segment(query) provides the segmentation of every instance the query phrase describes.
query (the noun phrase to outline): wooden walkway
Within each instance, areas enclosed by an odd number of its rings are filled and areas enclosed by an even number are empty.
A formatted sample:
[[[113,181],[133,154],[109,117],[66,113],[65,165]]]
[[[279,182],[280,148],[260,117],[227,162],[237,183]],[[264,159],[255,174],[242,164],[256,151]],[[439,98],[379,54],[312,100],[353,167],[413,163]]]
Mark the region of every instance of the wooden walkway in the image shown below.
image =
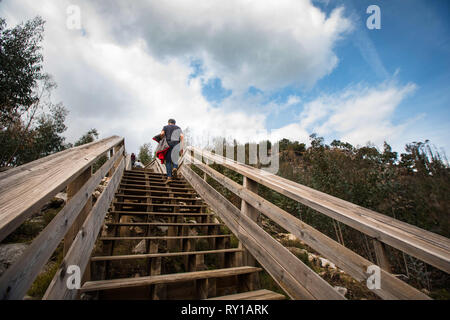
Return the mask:
[[[63,259],[42,299],[237,299],[328,299],[343,300],[347,298],[263,229],[261,222],[262,215],[303,242],[361,284],[366,284],[370,275],[369,268],[379,266],[380,288],[371,291],[381,299],[426,300],[429,296],[392,274],[390,250],[398,250],[446,273],[450,273],[450,239],[441,236],[296,183],[264,171],[204,150],[188,147],[183,156],[178,178],[166,184],[164,165],[155,160],[145,169],[131,169],[131,161],[125,150],[123,137],[114,136],[64,151],[0,173],[0,242],[34,215],[60,191],[67,192],[68,202],[32,242],[21,256],[0,276],[0,299],[22,299],[57,249],[63,247]],[[262,197],[257,193],[260,184],[358,231],[372,243],[376,261],[370,261]],[[263,269],[277,283],[285,295],[260,288],[259,273]],[[238,183],[219,172],[212,162],[243,177],[243,184]],[[69,286],[75,269],[81,274],[80,288]],[[241,206],[231,203],[216,186],[240,199]],[[94,172],[98,160],[107,155],[107,161]],[[93,201],[93,195],[100,183],[103,191]]]
[[[112,209],[105,219],[104,230],[97,241],[97,251],[91,258],[91,279],[83,284],[80,293],[99,299],[219,299],[285,299],[283,295],[266,290],[261,290],[258,286],[258,272],[263,269],[253,266],[242,265],[243,250],[236,239],[231,243],[232,235],[208,208],[193,188],[181,177],[167,184],[165,175],[154,173],[150,170],[125,171],[112,205]]]

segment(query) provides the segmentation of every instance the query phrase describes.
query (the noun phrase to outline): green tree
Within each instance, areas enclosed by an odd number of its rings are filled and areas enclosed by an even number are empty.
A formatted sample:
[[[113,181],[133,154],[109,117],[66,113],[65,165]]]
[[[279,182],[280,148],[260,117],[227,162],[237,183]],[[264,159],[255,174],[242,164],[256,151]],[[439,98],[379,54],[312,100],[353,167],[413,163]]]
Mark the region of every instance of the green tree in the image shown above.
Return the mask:
[[[151,162],[152,158],[152,154],[151,145],[148,143],[144,143],[140,148],[139,155],[138,153],[138,158],[144,165],[144,166]]]
[[[93,128],[94,129],[91,129],[81,137],[75,142],[75,146],[80,146],[89,143],[94,142],[97,138],[98,140],[99,133],[98,135],[97,129]]]
[[[39,17],[7,30],[5,19],[0,19],[0,155],[0,167],[8,167],[20,165],[66,148],[62,134],[66,129],[64,122],[68,112],[62,103],[54,104],[51,100],[51,92],[56,88],[56,84],[50,75],[42,72],[42,66],[43,58],[40,44],[43,39],[44,26],[45,22]]]
[[[44,26],[45,22],[41,17],[36,18],[11,29],[6,29],[6,23],[5,19],[0,18],[0,104],[1,108],[0,117],[0,123],[2,127],[6,127],[15,122],[17,118],[25,112],[28,112],[39,99],[38,93],[35,90],[39,81],[45,78],[45,74],[41,73],[43,59],[40,44],[43,39]]]

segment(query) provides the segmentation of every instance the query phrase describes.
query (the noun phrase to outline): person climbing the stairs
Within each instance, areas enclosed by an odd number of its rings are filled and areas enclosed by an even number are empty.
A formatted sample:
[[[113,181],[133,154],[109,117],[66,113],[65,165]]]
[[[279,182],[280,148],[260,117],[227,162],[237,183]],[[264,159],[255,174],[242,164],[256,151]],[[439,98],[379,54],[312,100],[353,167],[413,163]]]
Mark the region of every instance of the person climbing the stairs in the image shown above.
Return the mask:
[[[177,173],[178,165],[178,161],[181,156],[183,152],[183,144],[184,136],[182,131],[180,127],[176,125],[176,121],[173,119],[168,119],[168,125],[164,126],[161,132],[161,138],[165,137],[168,144],[170,148],[167,153],[165,158],[165,162],[167,174],[167,182],[171,182],[173,176],[176,177]]]

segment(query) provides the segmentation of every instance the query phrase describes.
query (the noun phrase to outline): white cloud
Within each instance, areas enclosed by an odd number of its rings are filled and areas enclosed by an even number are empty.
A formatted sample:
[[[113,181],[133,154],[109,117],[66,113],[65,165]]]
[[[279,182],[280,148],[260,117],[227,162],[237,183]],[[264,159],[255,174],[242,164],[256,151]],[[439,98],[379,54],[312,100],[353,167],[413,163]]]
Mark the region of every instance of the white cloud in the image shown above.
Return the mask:
[[[187,61],[193,56],[203,58],[207,76],[220,77],[225,87],[245,90],[250,84],[267,90],[290,84],[311,85],[336,67],[337,59],[332,50],[335,42],[350,26],[350,22],[343,17],[341,9],[336,10],[328,17],[307,0],[259,1],[176,1],[111,1],[107,3],[98,1],[79,1],[84,32],[66,29],[67,10],[72,1],[22,0],[2,3],[1,10],[10,26],[40,14],[47,21],[44,44],[45,70],[53,75],[59,86],[54,97],[64,102],[70,111],[68,119],[68,140],[73,141],[90,128],[97,128],[103,137],[116,134],[126,137],[129,149],[134,150],[157,133],[170,117],[175,117],[182,127],[189,126],[192,133],[200,137],[219,135],[229,136],[241,140],[256,140],[268,136],[265,127],[266,113],[259,111],[257,100],[253,110],[247,106],[231,110],[225,106],[214,108],[202,97],[200,79],[188,80],[191,70]],[[300,101],[293,95],[281,108],[286,108]]]
[[[407,126],[411,124],[411,119],[399,124],[393,124],[392,119],[396,110],[404,99],[416,89],[416,84],[408,84],[404,86],[399,86],[393,83],[384,83],[376,88],[359,86],[349,88],[335,95],[324,95],[306,104],[299,116],[300,122],[294,126],[290,125],[278,130],[282,132],[289,131],[285,128],[290,128],[299,133],[298,136],[305,136],[306,132],[337,138],[350,143],[362,145],[371,142],[381,146],[385,140],[390,141],[401,136]]]
[[[146,1],[140,0],[131,2],[120,1],[96,2],[98,9],[109,14],[108,22],[117,38],[123,42],[128,42],[137,37],[145,39],[150,52],[160,58],[176,57],[181,58],[192,56],[203,60],[205,68],[205,76],[220,77],[224,87],[241,92],[252,86],[265,90],[271,90],[292,84],[303,86],[311,86],[319,79],[328,74],[336,67],[338,60],[333,51],[333,47],[342,34],[351,29],[351,22],[343,16],[343,8],[337,8],[328,17],[308,0],[259,0],[243,1],[239,0],[221,1],[201,0],[179,1]]]
[[[217,135],[244,140],[258,141],[270,135],[272,139],[287,138],[306,141],[310,132],[314,132],[362,144],[368,141],[379,143],[390,137],[400,137],[401,132],[408,132],[408,137],[413,136],[407,127],[409,123],[393,124],[391,119],[398,106],[415,87],[411,84],[402,87],[392,84],[385,84],[376,88],[365,87],[351,88],[339,94],[322,96],[307,104],[297,95],[288,96],[285,102],[264,104],[265,94],[245,98],[237,93],[226,99],[221,105],[213,107],[202,95],[201,78],[188,79],[192,71],[188,62],[192,56],[203,57],[207,77],[220,77],[224,86],[239,90],[252,85],[269,91],[287,84],[310,85],[333,70],[338,62],[332,48],[339,37],[350,28],[350,22],[343,17],[342,9],[336,10],[328,17],[306,0],[267,2],[263,4],[259,1],[223,1],[212,4],[208,1],[181,1],[176,3],[168,1],[146,1],[121,2],[80,1],[83,27],[86,33],[66,29],[66,8],[72,1],[30,0],[2,2],[1,12],[10,26],[40,14],[47,20],[44,46],[45,70],[53,74],[59,86],[54,97],[64,102],[70,111],[67,136],[69,141],[73,141],[90,128],[97,128],[103,137],[115,134],[126,137],[128,152],[137,151],[138,146],[151,140],[169,118],[174,117],[183,128],[188,126],[199,142],[204,142]],[[269,116],[303,104],[305,108],[298,121],[268,132],[265,125]]]

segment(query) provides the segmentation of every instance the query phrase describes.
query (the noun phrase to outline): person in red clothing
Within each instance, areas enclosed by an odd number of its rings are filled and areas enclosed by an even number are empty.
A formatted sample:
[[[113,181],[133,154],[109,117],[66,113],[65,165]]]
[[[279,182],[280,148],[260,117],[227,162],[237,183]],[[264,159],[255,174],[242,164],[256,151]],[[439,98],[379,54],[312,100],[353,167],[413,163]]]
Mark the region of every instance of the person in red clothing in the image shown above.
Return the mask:
[[[165,162],[167,174],[167,180],[168,182],[172,181],[172,176],[176,176],[178,167],[178,161],[183,152],[183,144],[184,136],[181,128],[176,125],[176,121],[173,119],[168,119],[168,125],[164,126],[161,132],[161,138],[166,136],[166,140],[170,148],[167,153],[165,158]]]
[[[134,153],[132,153],[131,156],[131,163],[132,169],[135,165],[136,157]]]

